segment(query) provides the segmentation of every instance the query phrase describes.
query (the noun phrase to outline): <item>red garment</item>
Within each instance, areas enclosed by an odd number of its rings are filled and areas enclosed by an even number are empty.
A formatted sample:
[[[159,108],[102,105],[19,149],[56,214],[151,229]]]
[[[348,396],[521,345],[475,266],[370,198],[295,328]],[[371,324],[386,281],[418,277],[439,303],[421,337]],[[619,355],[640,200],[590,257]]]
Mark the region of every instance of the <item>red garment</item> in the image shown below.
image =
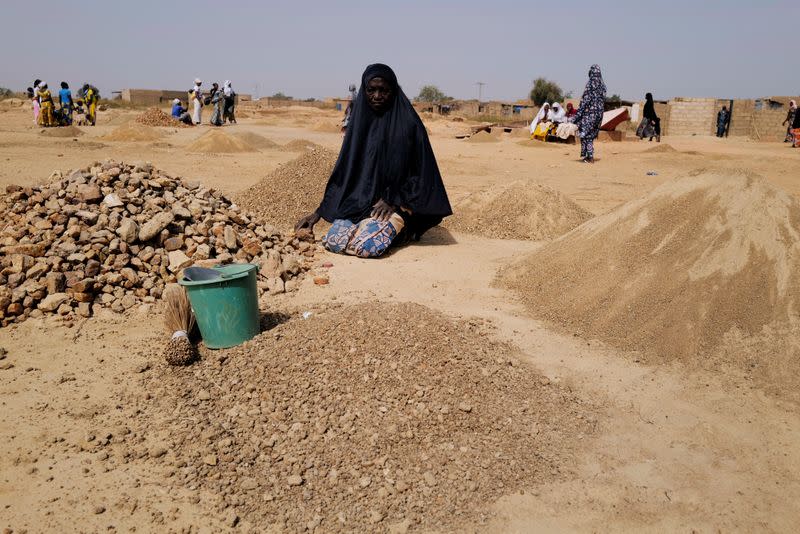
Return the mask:
[[[573,103],[567,103],[566,110],[566,115],[568,118],[573,116],[577,114],[577,111],[572,104]]]

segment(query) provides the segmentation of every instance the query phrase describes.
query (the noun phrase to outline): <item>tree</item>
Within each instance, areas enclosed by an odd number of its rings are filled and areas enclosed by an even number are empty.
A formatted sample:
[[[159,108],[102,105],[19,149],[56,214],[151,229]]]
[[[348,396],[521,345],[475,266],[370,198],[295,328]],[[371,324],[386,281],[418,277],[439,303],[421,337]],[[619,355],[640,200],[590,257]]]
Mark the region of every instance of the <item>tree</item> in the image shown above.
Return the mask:
[[[560,86],[556,83],[541,77],[534,80],[532,89],[529,96],[536,106],[540,106],[546,102],[561,102],[564,97],[564,93]]]
[[[10,89],[4,87],[0,87],[0,98],[9,98],[14,96],[14,92]]]
[[[610,95],[612,96],[606,98],[606,103],[613,104],[620,106],[622,101],[621,95],[617,94]]]
[[[285,95],[285,94],[279,91],[271,96],[270,98],[272,98],[278,100],[293,100],[293,97]]]
[[[422,87],[419,94],[415,99],[415,100],[423,102],[436,102],[447,101],[452,100],[452,97],[446,96],[437,86],[431,85],[427,85]]]

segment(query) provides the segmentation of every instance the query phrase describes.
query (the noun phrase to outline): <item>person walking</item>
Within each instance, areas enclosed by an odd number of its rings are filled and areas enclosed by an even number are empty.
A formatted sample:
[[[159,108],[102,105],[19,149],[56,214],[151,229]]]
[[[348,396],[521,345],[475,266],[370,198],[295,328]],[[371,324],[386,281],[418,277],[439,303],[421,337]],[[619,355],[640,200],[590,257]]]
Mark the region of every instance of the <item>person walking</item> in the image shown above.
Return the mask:
[[[228,123],[236,124],[235,113],[235,100],[236,94],[232,88],[231,82],[230,80],[226,80],[223,85],[223,95],[224,99],[223,116],[223,122],[227,121]]]
[[[574,122],[578,126],[578,130],[581,140],[581,158],[584,163],[594,163],[594,152],[593,143],[599,133],[604,109],[606,90],[606,86],[603,81],[600,67],[595,64],[590,67],[588,80],[584,90]]]
[[[201,112],[203,105],[203,98],[201,86],[203,81],[198,78],[194,79],[194,86],[189,92],[189,102],[191,103],[193,111],[193,120],[195,124],[201,124]]]
[[[726,132],[727,127],[730,116],[727,106],[723,106],[719,113],[718,111],[716,125],[717,123],[717,131],[716,136],[722,138]]]
[[[793,128],[794,119],[797,113],[797,106],[795,100],[790,100],[788,113],[786,118],[782,124],[787,124],[787,130],[784,142],[793,142],[793,136],[791,132]]]
[[[655,135],[657,142],[660,142],[661,133],[660,120],[655,111],[653,98],[651,93],[646,93],[646,99],[643,111],[643,117],[642,121],[637,129],[637,136],[643,139],[647,136],[651,142]]]

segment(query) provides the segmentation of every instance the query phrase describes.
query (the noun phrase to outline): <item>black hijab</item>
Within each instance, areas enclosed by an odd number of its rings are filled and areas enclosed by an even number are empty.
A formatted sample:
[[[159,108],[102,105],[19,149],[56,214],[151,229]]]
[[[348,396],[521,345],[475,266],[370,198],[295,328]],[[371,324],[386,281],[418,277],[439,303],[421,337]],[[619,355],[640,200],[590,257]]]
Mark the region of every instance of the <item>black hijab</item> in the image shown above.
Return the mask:
[[[416,239],[452,212],[431,145],[424,125],[399,85],[392,69],[384,64],[372,64],[367,67],[362,76],[361,85],[353,106],[352,114],[338,159],[329,180],[318,212],[321,217],[330,222],[336,219],[347,219],[357,222],[369,216],[374,204],[381,199],[398,209],[403,208],[411,211],[411,216],[401,211],[406,224],[407,237]],[[375,77],[383,78],[393,90],[392,100],[380,114],[369,106],[366,93],[366,85]]]
[[[643,111],[643,116],[650,120],[656,120],[657,118],[655,111],[653,98],[651,93],[646,93],[646,100]]]

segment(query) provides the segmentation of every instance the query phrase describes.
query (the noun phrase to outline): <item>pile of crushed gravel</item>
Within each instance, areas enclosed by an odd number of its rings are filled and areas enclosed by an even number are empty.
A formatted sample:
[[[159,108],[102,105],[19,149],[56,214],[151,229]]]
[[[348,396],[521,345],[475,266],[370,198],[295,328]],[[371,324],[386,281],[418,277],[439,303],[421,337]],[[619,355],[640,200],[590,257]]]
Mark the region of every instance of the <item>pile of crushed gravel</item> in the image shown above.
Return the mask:
[[[135,118],[135,122],[148,126],[172,127],[181,128],[187,128],[192,126],[190,125],[179,121],[157,108],[150,108]]]
[[[280,229],[291,228],[299,218],[311,212],[319,206],[328,180],[338,156],[335,152],[322,148],[316,148],[307,151],[297,158],[279,167],[269,175],[249,188],[237,194],[234,199],[239,205]]]
[[[134,431],[127,439],[131,446],[151,452],[137,455],[146,463],[176,467],[163,485],[198,489],[217,500],[217,513],[277,531],[369,532],[384,531],[391,526],[452,529],[461,522],[478,520],[498,497],[570,475],[575,449],[595,429],[595,408],[522,363],[509,346],[488,341],[478,322],[455,322],[417,304],[368,303],[357,306],[317,310],[307,321],[297,316],[236,348],[208,353],[201,362],[181,370],[161,365],[141,378],[146,395],[120,401],[135,413],[124,422]]]
[[[472,194],[457,205],[452,216],[445,219],[444,226],[457,231],[493,238],[512,239],[547,240],[559,237],[593,217],[591,213],[560,192],[534,182],[518,181],[507,185],[496,186],[485,191]]]

